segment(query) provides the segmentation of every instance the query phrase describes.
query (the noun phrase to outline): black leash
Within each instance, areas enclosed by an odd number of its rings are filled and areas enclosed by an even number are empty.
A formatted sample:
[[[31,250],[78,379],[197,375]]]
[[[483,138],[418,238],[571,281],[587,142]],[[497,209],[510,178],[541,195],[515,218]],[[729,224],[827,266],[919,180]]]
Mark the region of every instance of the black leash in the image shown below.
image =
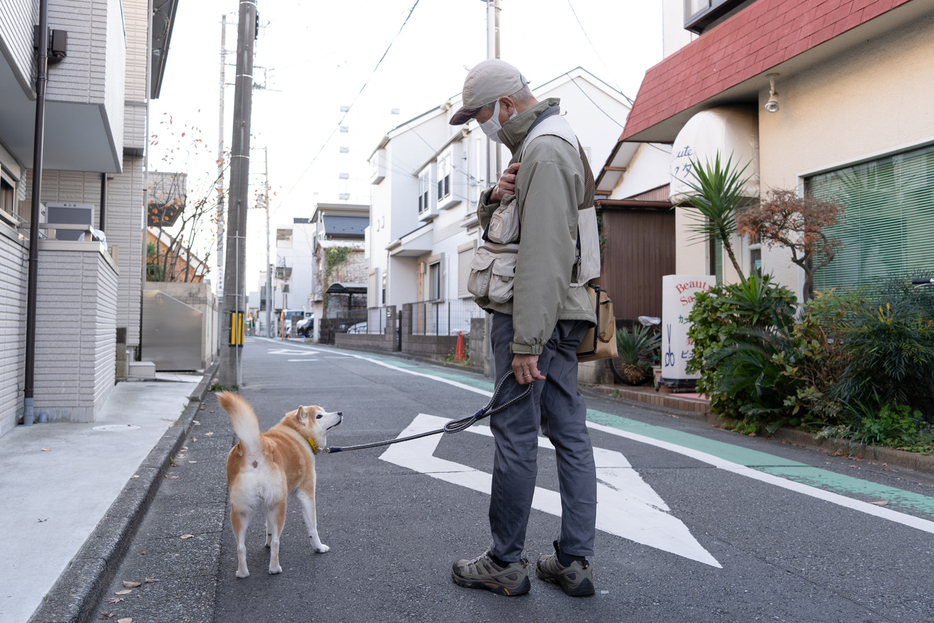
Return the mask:
[[[489,401],[484,407],[477,411],[474,415],[450,422],[441,428],[401,438],[351,446],[339,447],[326,447],[322,449],[327,453],[332,453],[378,447],[404,442],[442,433],[456,433],[465,430],[480,420],[492,415],[505,409],[530,395],[533,387],[533,383],[529,384],[523,393],[501,405],[493,407],[505,381],[510,375],[514,376],[514,372],[511,370],[499,380]]]

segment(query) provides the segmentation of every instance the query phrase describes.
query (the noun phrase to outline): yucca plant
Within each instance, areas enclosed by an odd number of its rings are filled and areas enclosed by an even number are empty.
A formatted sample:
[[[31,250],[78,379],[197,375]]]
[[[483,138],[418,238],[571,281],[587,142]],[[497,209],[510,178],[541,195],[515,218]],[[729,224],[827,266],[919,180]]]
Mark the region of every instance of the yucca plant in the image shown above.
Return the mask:
[[[742,282],[746,281],[744,274],[736,258],[732,243],[732,237],[737,231],[736,215],[738,210],[751,201],[745,195],[745,185],[751,176],[743,177],[748,165],[739,168],[732,163],[732,155],[724,164],[718,151],[714,163],[691,160],[691,179],[685,181],[691,190],[677,206],[694,210],[695,222],[688,227],[702,240],[711,240],[722,244]]]
[[[654,350],[660,347],[661,336],[653,333],[649,328],[642,326],[636,326],[631,330],[624,328],[618,329],[616,333],[618,354],[618,358],[622,366],[619,374],[628,382],[634,385],[640,383],[647,377],[650,370],[649,361]]]

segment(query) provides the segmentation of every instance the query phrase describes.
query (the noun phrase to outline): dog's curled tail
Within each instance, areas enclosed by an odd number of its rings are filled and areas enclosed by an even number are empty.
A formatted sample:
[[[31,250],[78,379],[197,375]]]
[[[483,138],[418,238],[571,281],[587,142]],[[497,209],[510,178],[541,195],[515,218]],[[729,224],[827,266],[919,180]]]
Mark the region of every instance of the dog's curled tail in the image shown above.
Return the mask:
[[[228,392],[221,392],[217,396],[219,402],[230,418],[234,431],[248,453],[262,453],[262,446],[259,425],[253,410],[246,400],[234,393]]]

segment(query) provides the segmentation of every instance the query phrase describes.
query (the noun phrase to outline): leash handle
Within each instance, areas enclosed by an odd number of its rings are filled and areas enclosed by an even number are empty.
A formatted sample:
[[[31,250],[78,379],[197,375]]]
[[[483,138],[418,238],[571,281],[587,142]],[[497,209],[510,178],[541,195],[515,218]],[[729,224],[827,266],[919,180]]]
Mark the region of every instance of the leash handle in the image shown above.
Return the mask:
[[[500,378],[489,401],[486,405],[471,416],[449,422],[442,428],[405,437],[382,441],[343,447],[323,447],[325,453],[334,454],[346,451],[379,447],[412,440],[441,433],[456,433],[465,430],[480,420],[499,412],[529,396],[533,388],[533,383],[529,383],[526,389],[519,395],[503,404],[493,408],[493,405],[497,399],[506,379],[511,375],[515,376],[514,370],[510,370]]]

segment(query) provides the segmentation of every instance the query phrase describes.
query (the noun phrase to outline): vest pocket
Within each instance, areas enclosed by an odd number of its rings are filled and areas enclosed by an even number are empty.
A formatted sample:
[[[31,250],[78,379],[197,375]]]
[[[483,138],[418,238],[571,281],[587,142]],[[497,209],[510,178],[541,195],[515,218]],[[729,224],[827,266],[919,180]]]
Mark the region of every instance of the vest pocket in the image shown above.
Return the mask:
[[[518,247],[517,243],[505,245],[501,244],[488,243],[479,247],[470,263],[470,273],[467,286],[469,292],[477,299],[486,299],[491,302],[498,303],[508,303],[512,298]]]

